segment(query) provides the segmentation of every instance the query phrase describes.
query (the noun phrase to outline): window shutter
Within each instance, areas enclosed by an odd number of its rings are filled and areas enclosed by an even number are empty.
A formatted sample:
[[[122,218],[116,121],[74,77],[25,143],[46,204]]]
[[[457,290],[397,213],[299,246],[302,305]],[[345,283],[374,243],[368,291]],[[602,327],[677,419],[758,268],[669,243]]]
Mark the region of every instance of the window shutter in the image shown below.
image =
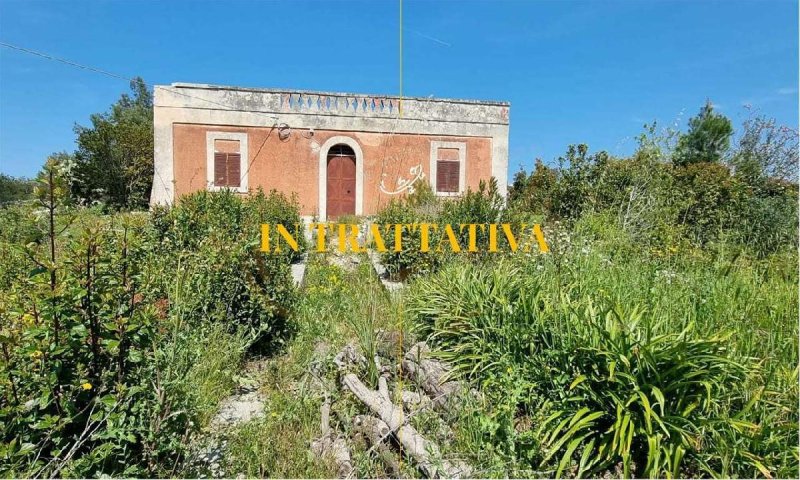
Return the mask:
[[[214,156],[214,186],[226,186],[228,182],[227,155],[228,154],[216,152]]]
[[[448,180],[448,184],[452,192],[459,192],[460,163],[461,162],[450,162],[452,165],[449,179]]]
[[[460,163],[456,161],[437,161],[437,180],[436,184],[438,192],[458,193],[459,189]]]
[[[229,153],[227,156],[227,186],[237,188],[241,187],[241,155],[238,153]]]

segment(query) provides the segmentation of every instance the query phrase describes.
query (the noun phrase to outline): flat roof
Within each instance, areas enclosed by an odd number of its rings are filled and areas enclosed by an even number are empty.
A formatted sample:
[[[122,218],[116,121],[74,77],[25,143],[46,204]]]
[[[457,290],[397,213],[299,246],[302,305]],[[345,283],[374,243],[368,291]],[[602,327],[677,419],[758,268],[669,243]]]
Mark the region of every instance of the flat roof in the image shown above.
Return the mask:
[[[320,91],[281,89],[244,87],[178,82],[173,82],[170,86],[174,88],[202,89],[209,90],[223,90],[283,94],[303,94],[327,96],[372,97],[376,97],[392,99],[414,100],[424,102],[458,103],[465,104],[485,105],[510,106],[510,102],[485,100],[459,99],[453,99],[429,97],[412,97],[391,95]]]

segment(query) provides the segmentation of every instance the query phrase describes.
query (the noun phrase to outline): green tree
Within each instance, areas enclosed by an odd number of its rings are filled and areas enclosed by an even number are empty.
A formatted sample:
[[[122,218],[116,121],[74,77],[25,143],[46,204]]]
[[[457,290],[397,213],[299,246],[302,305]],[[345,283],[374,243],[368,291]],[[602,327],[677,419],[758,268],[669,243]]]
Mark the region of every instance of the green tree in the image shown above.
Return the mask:
[[[132,95],[125,94],[105,113],[94,114],[90,117],[92,127],[75,126],[78,147],[72,187],[73,194],[83,203],[101,202],[114,209],[140,209],[148,206],[153,174],[153,97],[143,80],[137,77],[131,83]]]
[[[509,202],[514,208],[536,214],[548,215],[551,211],[553,194],[557,179],[557,171],[546,166],[538,157],[535,161],[535,169],[528,175],[523,169],[516,173],[512,184],[509,189]]]
[[[15,177],[5,174],[0,173],[0,205],[13,202],[28,200],[32,198],[34,182],[24,177]]]
[[[714,113],[712,102],[709,99],[697,115],[689,120],[689,129],[687,133],[680,136],[673,160],[676,165],[684,166],[695,163],[706,162],[712,163],[720,161],[729,149],[733,128],[730,120],[722,114]]]
[[[585,211],[591,211],[596,205],[596,187],[602,173],[606,168],[610,159],[609,155],[605,151],[589,154],[588,145],[584,144],[569,145],[566,156],[559,157],[559,171],[556,184],[554,186],[554,197],[552,201],[552,211],[559,219],[577,220]]]

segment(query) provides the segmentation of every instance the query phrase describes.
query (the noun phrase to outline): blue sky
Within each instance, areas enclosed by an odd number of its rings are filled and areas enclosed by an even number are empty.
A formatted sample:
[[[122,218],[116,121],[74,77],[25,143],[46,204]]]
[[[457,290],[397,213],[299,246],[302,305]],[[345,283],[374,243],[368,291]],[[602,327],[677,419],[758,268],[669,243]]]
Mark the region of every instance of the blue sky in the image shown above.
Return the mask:
[[[623,155],[631,152],[644,122],[685,123],[709,97],[738,126],[747,114],[742,104],[749,104],[784,124],[798,127],[798,7],[795,1],[443,1],[404,1],[404,91],[405,95],[504,100],[511,101],[510,176],[522,166],[530,169],[536,157],[551,163],[572,143],[588,143],[591,149]],[[127,1],[79,2],[0,0],[0,40],[128,76],[140,75],[150,84],[167,84],[175,81],[250,86],[392,94],[398,92],[398,1]],[[34,176],[50,152],[74,149],[73,124],[88,124],[90,113],[103,111],[128,88],[126,82],[0,47],[0,173]]]

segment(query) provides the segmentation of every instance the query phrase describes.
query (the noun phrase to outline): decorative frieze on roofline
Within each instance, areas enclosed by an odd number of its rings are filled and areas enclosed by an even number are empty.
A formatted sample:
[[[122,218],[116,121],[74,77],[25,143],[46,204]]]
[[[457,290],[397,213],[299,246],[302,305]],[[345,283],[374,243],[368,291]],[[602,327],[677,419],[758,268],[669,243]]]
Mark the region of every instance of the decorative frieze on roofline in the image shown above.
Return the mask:
[[[402,101],[402,119],[444,122],[471,123],[493,125],[509,125],[509,103],[497,102],[410,97],[385,96],[341,93],[241,88],[196,84],[175,83],[170,86],[155,86],[155,108],[183,108],[283,114],[327,115],[331,116],[394,119],[399,118]]]

